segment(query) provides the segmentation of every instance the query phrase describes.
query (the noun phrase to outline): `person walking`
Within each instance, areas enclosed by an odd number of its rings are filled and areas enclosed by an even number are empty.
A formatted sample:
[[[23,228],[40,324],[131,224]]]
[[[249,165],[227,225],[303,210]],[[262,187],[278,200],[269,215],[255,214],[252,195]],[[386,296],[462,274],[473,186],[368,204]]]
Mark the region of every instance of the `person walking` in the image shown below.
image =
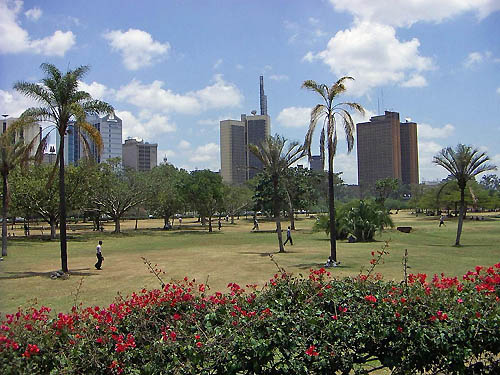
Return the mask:
[[[439,227],[442,227],[440,226],[444,225],[446,226],[444,222],[444,215],[442,215],[440,216],[440,220]]]
[[[102,263],[104,259],[104,258],[102,255],[102,242],[103,241],[99,240],[96,250],[97,262],[96,261],[95,267],[97,270],[101,270]]]
[[[288,226],[287,231],[287,236],[286,240],[283,245],[284,246],[286,245],[289,240],[290,242],[290,243],[293,247],[293,241],[291,235],[291,231],[290,226]]]
[[[254,218],[254,225],[252,229],[253,230],[251,231],[256,230],[258,231],[259,229],[259,225],[257,219],[258,218]]]

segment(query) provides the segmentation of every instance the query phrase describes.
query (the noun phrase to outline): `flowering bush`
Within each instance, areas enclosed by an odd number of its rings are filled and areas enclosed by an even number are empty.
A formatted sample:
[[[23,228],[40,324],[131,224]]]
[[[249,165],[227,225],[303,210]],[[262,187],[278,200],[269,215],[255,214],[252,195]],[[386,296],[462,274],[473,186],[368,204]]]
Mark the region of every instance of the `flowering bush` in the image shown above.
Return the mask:
[[[125,299],[119,299],[107,307],[73,308],[72,313],[53,316],[47,307],[36,308],[7,315],[0,328],[0,373],[5,374],[240,374],[366,374],[379,368],[388,368],[395,374],[431,373],[470,374],[498,373],[500,348],[500,263],[488,268],[478,267],[460,279],[436,275],[430,278],[423,274],[409,275],[404,283],[386,282],[377,277],[335,279],[324,269],[312,270],[307,278],[278,273],[259,291],[254,284],[243,287],[231,282],[226,293],[207,294],[208,287],[189,280],[167,284],[160,290],[144,290]]]

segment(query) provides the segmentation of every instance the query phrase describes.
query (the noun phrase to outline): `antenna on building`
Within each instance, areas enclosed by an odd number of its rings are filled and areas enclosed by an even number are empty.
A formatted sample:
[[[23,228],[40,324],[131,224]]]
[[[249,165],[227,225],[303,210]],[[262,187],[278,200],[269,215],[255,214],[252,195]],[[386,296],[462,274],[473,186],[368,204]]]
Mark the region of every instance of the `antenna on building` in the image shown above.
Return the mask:
[[[264,92],[264,84],[263,77],[261,74],[260,79],[260,107],[261,115],[267,115],[267,97]]]

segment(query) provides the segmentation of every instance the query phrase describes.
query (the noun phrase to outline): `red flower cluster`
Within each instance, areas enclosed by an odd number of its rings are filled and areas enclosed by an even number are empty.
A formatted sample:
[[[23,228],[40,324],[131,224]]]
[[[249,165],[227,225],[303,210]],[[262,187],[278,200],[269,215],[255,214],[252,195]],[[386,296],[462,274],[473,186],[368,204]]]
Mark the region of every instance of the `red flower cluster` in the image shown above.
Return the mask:
[[[33,355],[38,354],[40,350],[36,344],[28,344],[27,348],[23,354],[21,355],[26,358],[30,358],[32,354]]]
[[[315,349],[317,348],[313,345],[311,345],[305,352],[307,355],[312,356],[318,356],[319,354]]]
[[[364,297],[365,300],[372,303],[376,303],[377,302],[377,298],[375,296],[371,295],[368,295]]]

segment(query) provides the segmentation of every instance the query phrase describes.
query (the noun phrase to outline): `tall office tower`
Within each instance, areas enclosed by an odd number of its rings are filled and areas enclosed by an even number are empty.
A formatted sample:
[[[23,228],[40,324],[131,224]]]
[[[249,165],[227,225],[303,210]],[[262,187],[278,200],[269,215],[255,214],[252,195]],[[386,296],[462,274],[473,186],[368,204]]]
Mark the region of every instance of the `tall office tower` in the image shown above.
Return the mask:
[[[221,162],[221,174],[224,181],[233,184],[243,184],[247,179],[248,174],[247,167],[246,127],[245,125],[244,116],[242,114],[242,120],[224,120],[220,122],[220,140]]]
[[[270,132],[270,118],[267,114],[265,115],[259,115],[245,116],[246,130],[246,145],[252,144],[259,146],[264,139],[269,136]],[[262,170],[262,163],[254,154],[250,152],[247,145],[248,160],[248,179],[252,179],[256,175]],[[243,121],[243,115],[242,118]]]
[[[261,115],[267,115],[267,95],[264,94],[264,85],[263,76],[260,76],[260,109]]]
[[[390,177],[398,179],[403,183],[418,183],[418,156],[416,123],[400,123],[398,112],[385,111],[384,115],[371,117],[369,122],[357,124],[358,183],[362,194],[373,190],[377,180]]]
[[[111,114],[103,117],[93,116],[88,116],[86,120],[100,132],[103,144],[103,148],[100,155],[94,143],[89,141],[90,150],[90,154],[94,157],[97,162],[104,162],[112,158],[122,158],[122,120],[115,115]],[[64,137],[65,141],[65,164],[77,164],[80,159],[87,156],[84,151],[84,147],[82,137],[78,128],[73,121],[68,124],[68,129],[67,133]],[[58,151],[60,146],[60,139],[58,135],[56,141]]]
[[[402,182],[406,185],[419,183],[418,156],[417,126],[417,123],[406,121],[400,124],[401,157]]]
[[[373,189],[377,180],[389,177],[401,180],[401,154],[399,114],[395,112],[391,112],[385,111],[385,115],[371,117],[369,122],[357,124],[357,143],[358,165],[358,183],[363,194],[364,193]]]
[[[310,164],[310,170],[317,171],[322,171],[324,170],[323,166],[321,162],[321,156],[319,155],[314,155],[311,157]]]
[[[248,116],[242,113],[241,120],[224,120],[220,122],[220,140],[221,162],[221,174],[224,181],[233,184],[241,184],[255,176],[262,168],[262,163],[249,150],[248,145],[251,144],[259,145],[270,133],[270,117],[267,115],[254,115]]]
[[[157,166],[157,148],[158,144],[145,142],[143,140],[139,141],[130,138],[126,140],[122,147],[122,163],[124,167],[128,167],[138,171],[148,171]]]

